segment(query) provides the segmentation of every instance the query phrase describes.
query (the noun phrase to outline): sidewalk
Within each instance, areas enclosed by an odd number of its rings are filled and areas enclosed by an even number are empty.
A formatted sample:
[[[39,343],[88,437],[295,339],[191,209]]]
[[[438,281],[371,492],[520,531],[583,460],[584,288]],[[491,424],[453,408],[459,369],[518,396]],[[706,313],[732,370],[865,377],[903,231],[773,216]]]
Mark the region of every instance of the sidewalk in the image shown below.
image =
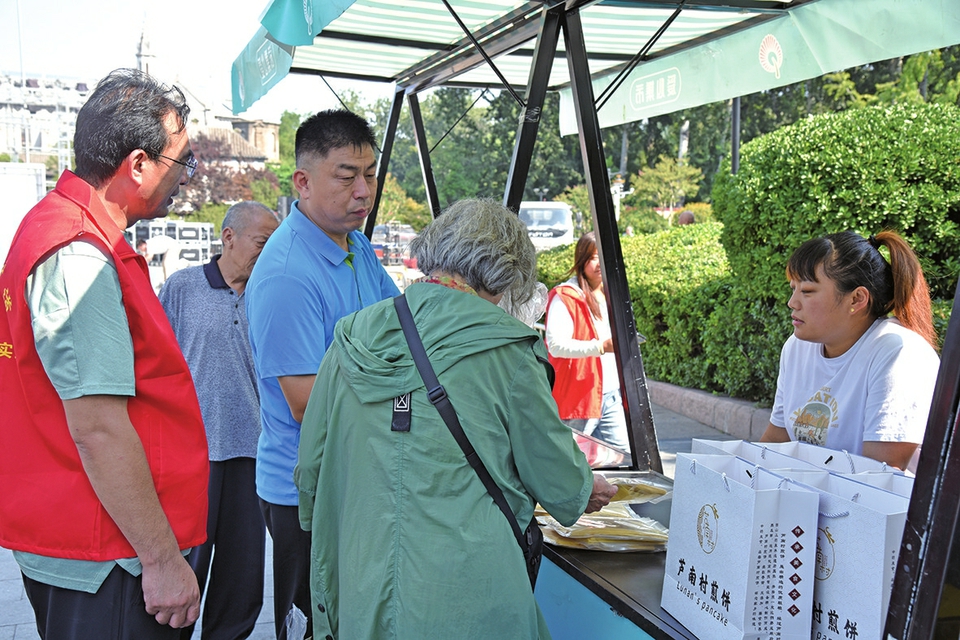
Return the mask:
[[[10,551],[0,548],[0,640],[39,640],[32,608],[24,593],[19,569]],[[677,453],[690,451],[691,438],[730,439],[743,436],[733,436],[662,406],[653,403],[652,408],[660,452],[665,475],[672,477]],[[275,637],[272,590],[272,543],[268,535],[264,605],[251,640],[269,640]],[[725,415],[720,409],[712,409],[707,399],[701,398],[698,411],[711,418],[718,413]],[[655,391],[651,388],[651,396],[654,401],[659,401]],[[192,638],[199,640],[199,627]],[[716,399],[713,404],[721,403],[722,399]]]

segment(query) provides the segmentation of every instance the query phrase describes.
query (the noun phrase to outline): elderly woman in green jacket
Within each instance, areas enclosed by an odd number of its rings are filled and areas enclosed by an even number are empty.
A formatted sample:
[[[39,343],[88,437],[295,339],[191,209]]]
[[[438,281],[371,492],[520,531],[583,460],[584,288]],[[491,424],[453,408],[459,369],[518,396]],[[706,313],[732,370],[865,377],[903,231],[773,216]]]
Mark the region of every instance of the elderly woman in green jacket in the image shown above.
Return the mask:
[[[313,537],[311,581],[315,638],[550,638],[531,590],[522,553],[510,525],[470,466],[435,407],[431,405],[401,329],[393,302],[389,299],[342,319],[335,329],[335,341],[324,358],[303,420],[296,479],[300,494],[300,521]],[[537,333],[496,305],[504,295],[514,305],[523,305],[536,290],[535,251],[518,216],[492,200],[465,200],[451,206],[413,241],[410,248],[426,278],[408,287],[405,295],[430,360],[457,413],[465,433],[506,498],[522,530],[531,520],[537,502],[563,524],[573,524],[584,511],[595,511],[608,502],[616,489],[594,474],[559,416],[550,389],[546,351]],[[409,431],[391,429],[395,398],[412,393]]]

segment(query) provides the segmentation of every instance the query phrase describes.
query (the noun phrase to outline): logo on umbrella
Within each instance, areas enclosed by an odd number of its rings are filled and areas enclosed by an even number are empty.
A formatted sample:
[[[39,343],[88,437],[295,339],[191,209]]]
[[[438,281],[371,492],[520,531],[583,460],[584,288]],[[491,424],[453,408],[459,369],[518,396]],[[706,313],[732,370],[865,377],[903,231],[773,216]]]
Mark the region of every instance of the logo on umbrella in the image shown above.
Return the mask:
[[[303,10],[307,28],[308,35],[313,36],[315,35],[313,31],[313,5],[312,0],[303,0]]]
[[[783,61],[783,53],[780,45],[777,39],[772,35],[768,33],[763,39],[760,45],[759,54],[759,60],[762,68],[767,72],[774,73],[778,80],[780,77],[780,71]]]

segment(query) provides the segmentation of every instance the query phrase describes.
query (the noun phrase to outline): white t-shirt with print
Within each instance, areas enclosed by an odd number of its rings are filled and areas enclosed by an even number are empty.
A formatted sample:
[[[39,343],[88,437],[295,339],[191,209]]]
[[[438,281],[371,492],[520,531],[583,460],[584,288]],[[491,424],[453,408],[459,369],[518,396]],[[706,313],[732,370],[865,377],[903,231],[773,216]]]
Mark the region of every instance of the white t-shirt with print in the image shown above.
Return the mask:
[[[939,366],[939,358],[935,350],[918,334],[903,327],[894,317],[877,320],[851,349],[837,358],[825,358],[820,343],[806,342],[791,335],[782,348],[776,395],[771,420],[772,425],[786,428],[791,439],[861,455],[863,441],[922,443]]]

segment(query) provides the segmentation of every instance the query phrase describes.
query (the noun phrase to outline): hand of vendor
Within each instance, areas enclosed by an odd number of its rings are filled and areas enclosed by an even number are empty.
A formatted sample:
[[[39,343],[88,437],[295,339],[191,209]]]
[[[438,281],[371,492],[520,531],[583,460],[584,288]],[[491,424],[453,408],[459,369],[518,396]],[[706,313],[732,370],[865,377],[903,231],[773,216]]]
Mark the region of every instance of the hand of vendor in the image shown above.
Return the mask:
[[[585,513],[592,513],[598,511],[604,506],[608,504],[617,491],[617,487],[611,484],[602,476],[594,474],[594,479],[593,490],[589,499]]]
[[[612,338],[607,338],[602,344],[601,354],[609,353],[613,351],[613,343]]]

